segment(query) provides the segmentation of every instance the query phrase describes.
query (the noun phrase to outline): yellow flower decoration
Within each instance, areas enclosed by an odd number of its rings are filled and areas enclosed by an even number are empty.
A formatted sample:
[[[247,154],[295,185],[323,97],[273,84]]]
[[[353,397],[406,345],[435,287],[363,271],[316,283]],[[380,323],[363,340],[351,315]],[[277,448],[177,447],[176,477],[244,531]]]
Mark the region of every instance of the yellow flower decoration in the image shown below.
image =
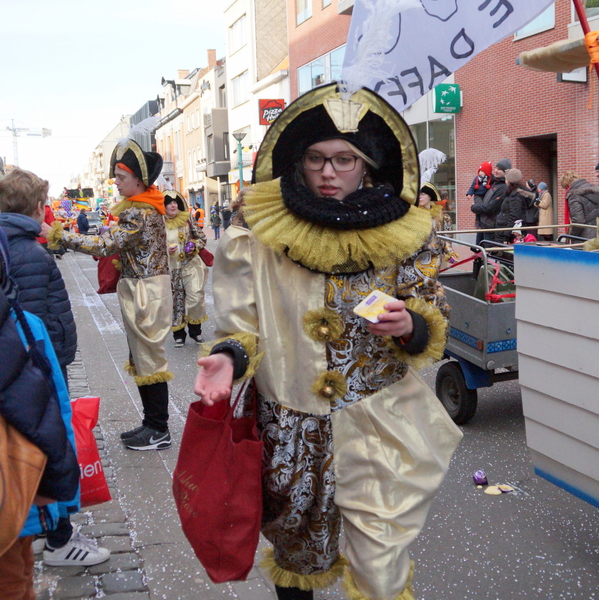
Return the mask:
[[[318,396],[327,401],[345,396],[347,389],[347,382],[345,376],[338,371],[325,371],[317,378],[312,387],[313,393]]]
[[[306,313],[303,319],[304,331],[311,339],[321,342],[329,342],[339,338],[342,334],[344,330],[343,322],[340,316],[334,311],[325,307],[324,308],[310,311]]]

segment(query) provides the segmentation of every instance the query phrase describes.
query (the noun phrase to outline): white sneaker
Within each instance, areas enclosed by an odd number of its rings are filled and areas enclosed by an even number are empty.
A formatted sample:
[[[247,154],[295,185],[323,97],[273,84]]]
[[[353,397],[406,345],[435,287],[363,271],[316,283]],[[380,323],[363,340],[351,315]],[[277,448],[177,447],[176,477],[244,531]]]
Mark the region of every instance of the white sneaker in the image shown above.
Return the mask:
[[[105,548],[98,547],[96,542],[85,537],[77,529],[73,533],[68,543],[64,546],[57,549],[53,549],[46,545],[43,554],[44,563],[49,566],[90,566],[102,563],[109,559],[110,555],[110,551]]]
[[[36,536],[33,541],[32,544],[32,548],[34,555],[36,555],[42,553],[45,548],[46,538],[45,534],[44,536]]]

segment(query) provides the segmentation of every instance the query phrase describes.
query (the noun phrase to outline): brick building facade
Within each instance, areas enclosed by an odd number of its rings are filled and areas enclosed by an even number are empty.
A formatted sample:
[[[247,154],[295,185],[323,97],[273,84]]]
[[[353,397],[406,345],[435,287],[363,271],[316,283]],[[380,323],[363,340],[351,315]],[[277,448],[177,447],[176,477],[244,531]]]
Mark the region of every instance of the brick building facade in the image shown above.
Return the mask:
[[[297,98],[299,94],[298,79],[298,69],[338,48],[346,43],[351,18],[351,14],[339,14],[337,0],[287,0],[287,14],[291,100]],[[318,83],[326,83],[328,78]]]
[[[557,82],[557,74],[532,71],[516,64],[516,59],[521,52],[548,45],[560,40],[581,37],[580,26],[573,21],[572,0],[557,0],[555,4],[555,26],[540,33],[519,39],[512,36],[484,51],[455,73],[455,82],[461,86],[463,97],[463,108],[455,118],[457,223],[459,228],[468,228],[474,225],[474,216],[465,195],[481,162],[489,159],[493,164],[501,158],[509,158],[514,166],[520,169],[526,179],[534,178],[536,182],[546,181],[554,199],[555,222],[564,223],[564,190],[559,187],[559,180],[565,171],[571,169],[594,184],[594,168],[598,161],[599,151],[599,101],[597,94],[599,84],[595,79],[594,87],[589,83]],[[593,104],[591,109],[586,108],[592,92]]]

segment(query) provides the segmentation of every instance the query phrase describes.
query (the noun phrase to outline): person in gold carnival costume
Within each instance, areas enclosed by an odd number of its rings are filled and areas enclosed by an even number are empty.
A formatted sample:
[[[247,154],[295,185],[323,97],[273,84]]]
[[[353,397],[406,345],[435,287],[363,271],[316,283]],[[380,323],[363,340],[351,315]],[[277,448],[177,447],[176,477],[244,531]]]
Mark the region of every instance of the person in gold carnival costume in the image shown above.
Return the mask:
[[[345,570],[344,585],[351,600],[413,600],[412,570],[407,548],[422,529],[431,503],[462,435],[416,370],[442,357],[447,334],[449,308],[437,276],[442,255],[429,213],[416,207],[419,187],[418,159],[412,134],[399,114],[377,94],[362,87],[346,101],[333,84],[315,88],[292,103],[268,130],[255,160],[254,184],[245,197],[244,217],[249,228],[229,227],[218,246],[214,269],[216,341],[205,348],[194,390],[207,406],[229,397],[232,380],[254,377],[258,393],[258,425],[264,445],[263,464],[264,506],[262,532],[274,545],[263,565],[274,581],[279,600],[312,600],[314,589],[330,586]],[[395,297],[377,323],[369,323],[352,310],[374,289]],[[340,554],[339,534],[342,520],[346,539],[345,556]]]
[[[418,202],[419,207],[430,211],[436,231],[441,233],[453,230],[453,225],[449,216],[443,210],[441,205],[436,203],[442,199],[438,190],[431,182],[425,182],[421,187]],[[458,254],[454,251],[452,245],[448,242],[443,242],[443,256],[446,261],[451,264],[455,263],[459,258]]]
[[[201,324],[207,320],[204,292],[204,286],[208,279],[208,268],[197,253],[206,246],[206,236],[198,227],[182,195],[175,191],[166,191],[164,195],[169,261],[173,299],[173,310],[172,329],[176,347],[184,346],[186,336],[186,325],[190,336],[197,344],[201,343]]]
[[[162,156],[153,152],[144,152],[136,142],[128,138],[118,143],[111,157],[110,177],[114,178],[119,192],[125,198],[111,209],[112,214],[120,220],[100,236],[82,235],[63,231],[62,225],[54,223],[47,236],[51,248],[57,245],[101,257],[119,253],[121,276],[117,286],[117,294],[120,304],[131,357],[125,367],[128,373],[134,376],[142,400],[144,417],[141,426],[121,434],[121,439],[127,448],[138,450],[158,450],[170,447],[171,441],[168,425],[168,383],[174,376],[168,369],[164,345],[171,328],[172,312],[172,299],[166,237],[164,196],[153,184],[162,169]]]

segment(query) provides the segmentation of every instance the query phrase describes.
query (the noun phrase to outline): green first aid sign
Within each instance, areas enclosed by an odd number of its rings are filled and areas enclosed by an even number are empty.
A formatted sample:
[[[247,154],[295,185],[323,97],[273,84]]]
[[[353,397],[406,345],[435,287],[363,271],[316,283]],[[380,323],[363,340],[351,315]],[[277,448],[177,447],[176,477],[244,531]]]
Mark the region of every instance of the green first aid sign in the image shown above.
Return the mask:
[[[459,84],[439,84],[434,88],[435,92],[435,106],[434,111],[437,113],[458,113],[461,109],[461,92]]]

